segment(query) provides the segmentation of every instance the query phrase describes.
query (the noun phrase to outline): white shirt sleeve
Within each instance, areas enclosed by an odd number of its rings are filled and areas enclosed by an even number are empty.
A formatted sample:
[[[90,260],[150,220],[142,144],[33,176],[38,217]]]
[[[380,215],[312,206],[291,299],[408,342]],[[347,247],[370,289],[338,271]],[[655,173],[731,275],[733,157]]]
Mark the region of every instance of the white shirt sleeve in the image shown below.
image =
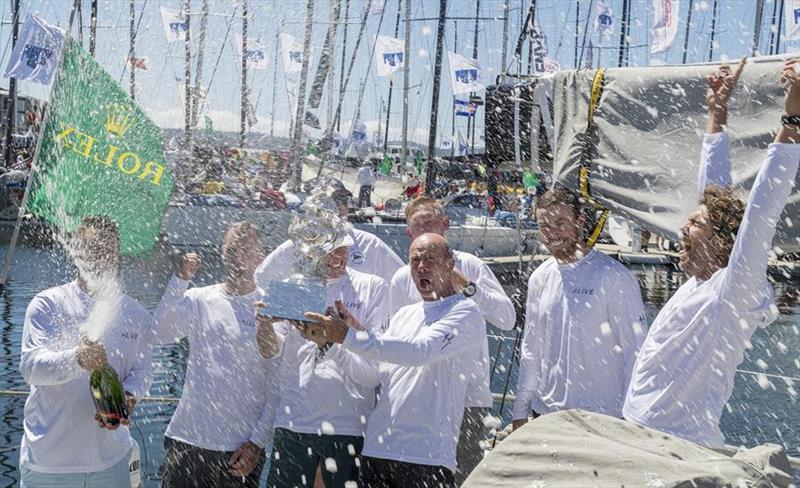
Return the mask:
[[[174,342],[188,335],[192,328],[193,310],[192,299],[186,294],[190,282],[173,276],[168,283],[161,300],[154,314],[154,327],[152,331],[152,342],[160,344]]]
[[[711,134],[705,134],[702,145],[700,160],[698,179],[698,187],[700,194],[709,186],[715,186],[723,188],[728,187],[732,185],[732,173],[730,151],[730,143],[729,136],[727,131]]]
[[[132,365],[128,372],[127,376],[122,381],[124,390],[131,393],[137,401],[146,396],[149,390],[152,380],[151,366],[152,362],[152,347],[148,341],[141,338],[139,340],[139,348],[136,358],[129,359]],[[154,327],[152,318],[146,313],[146,323],[142,324],[143,330],[149,329]]]
[[[745,212],[728,263],[728,270],[722,290],[728,300],[734,303],[757,305],[752,303],[759,295],[758,291],[762,288],[766,275],[769,255],[778,220],[783,210],[794,183],[800,160],[800,144],[771,144],[768,149],[767,157],[756,178],[750,193]]]
[[[520,352],[520,363],[515,401],[512,410],[512,420],[527,419],[532,409],[532,403],[538,387],[541,361],[541,336],[535,332],[535,325],[532,320],[534,316],[532,309],[533,300],[537,299],[533,293],[529,281],[529,288],[526,309],[525,330]]]
[[[379,337],[371,331],[359,331],[349,330],[343,344],[345,348],[365,357],[375,360],[403,366],[423,366],[445,360],[471,349],[481,349],[483,329],[482,317],[476,320],[473,310],[455,309],[444,318],[425,327],[417,336],[410,340],[383,335]],[[403,318],[401,314],[396,314],[391,321]]]
[[[20,367],[21,374],[27,383],[31,385],[55,385],[62,384],[80,377],[83,371],[77,362],[77,348],[56,351],[50,348],[50,344],[58,331],[58,324],[54,324],[52,318],[56,312],[47,300],[37,296],[29,305],[27,309],[23,327]]]
[[[630,272],[624,271],[610,286],[610,290],[617,296],[608,302],[608,313],[611,329],[615,333],[624,358],[626,377],[624,381],[625,386],[629,384],[638,352],[645,338],[645,319],[644,306],[638,281]]]
[[[259,419],[254,427],[250,440],[258,446],[264,448],[272,443],[273,435],[273,426],[281,394],[281,386],[280,369],[278,368],[271,374],[268,386],[267,400],[263,408]],[[275,361],[280,362],[279,357]]]
[[[389,287],[389,315],[392,316],[401,308],[412,303],[413,299],[409,295],[411,278],[409,272],[408,267],[404,266],[397,271],[392,278]]]
[[[375,362],[346,349],[339,344],[335,344],[327,351],[326,356],[336,362],[346,376],[354,382],[365,387],[370,388],[377,387],[380,383],[380,378],[378,366]]]
[[[471,298],[479,307],[486,321],[502,330],[512,330],[516,322],[516,314],[513,303],[503,289],[496,277],[487,264],[482,262],[479,267],[479,279],[475,282],[476,288],[476,293]]]
[[[283,280],[292,274],[292,268],[294,249],[294,245],[291,240],[287,240],[271,252],[263,261],[254,272],[254,277],[256,284],[259,288],[263,289],[267,286],[269,282]]]
[[[391,247],[379,239],[376,238],[379,248],[379,253],[381,257],[378,272],[378,276],[385,280],[388,286],[395,273],[405,265],[402,259],[393,251]]]

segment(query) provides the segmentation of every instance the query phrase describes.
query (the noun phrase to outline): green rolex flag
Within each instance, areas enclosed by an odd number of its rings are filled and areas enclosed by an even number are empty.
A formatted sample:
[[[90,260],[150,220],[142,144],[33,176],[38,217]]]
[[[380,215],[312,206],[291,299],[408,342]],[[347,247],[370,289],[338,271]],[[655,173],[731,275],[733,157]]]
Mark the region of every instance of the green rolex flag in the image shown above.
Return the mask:
[[[387,177],[391,172],[393,165],[392,160],[386,155],[384,155],[383,159],[380,164],[378,169],[381,174]]]
[[[54,83],[49,116],[41,134],[42,142],[28,207],[33,214],[53,224],[62,231],[73,231],[84,216],[104,214],[118,223],[123,254],[140,255],[150,251],[157,239],[173,187],[173,179],[164,157],[162,132],[127,94],[73,39],[65,47],[60,73]]]

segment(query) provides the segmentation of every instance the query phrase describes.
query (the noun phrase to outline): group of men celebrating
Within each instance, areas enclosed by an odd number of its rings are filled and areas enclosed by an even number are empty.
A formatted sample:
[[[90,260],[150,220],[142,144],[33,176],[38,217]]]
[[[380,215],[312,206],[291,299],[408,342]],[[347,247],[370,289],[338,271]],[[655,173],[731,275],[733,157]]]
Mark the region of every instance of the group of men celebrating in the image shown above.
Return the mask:
[[[257,312],[271,299],[260,291],[271,282],[289,277],[297,243],[287,241],[265,257],[257,227],[242,221],[227,230],[222,248],[224,282],[201,288],[188,288],[202,261],[194,254],[183,255],[153,318],[131,298],[125,297],[99,342],[82,339],[82,329],[98,295],[99,276],[115,275],[119,268],[117,227],[106,218],[86,218],[74,236],[83,263],[76,281],[39,293],[30,304],[24,323],[21,369],[32,390],[26,404],[20,463],[22,487],[130,486],[127,462],[132,444],[126,423],[111,426],[96,418],[87,387],[87,372],[110,363],[120,376],[131,410],[150,386],[150,345],[188,338],[190,351],[182,397],[166,433],[163,484],[168,487],[257,486],[268,456],[267,486],[455,487],[481,460],[484,419],[491,409],[487,323],[509,331],[517,321],[513,305],[489,267],[475,256],[453,250],[447,241],[448,218],[439,202],[422,196],[407,206],[407,233],[411,241],[407,265],[374,235],[350,228],[333,236],[335,244],[323,260],[327,312],[291,322]],[[515,430],[533,417],[564,409],[578,408],[622,418],[710,447],[722,446],[719,418],[732,389],[735,369],[754,330],[775,320],[772,291],[766,276],[769,246],[800,160],[800,60],[788,61],[779,79],[786,89],[783,119],[745,206],[731,190],[726,106],[745,61],[733,73],[726,67],[708,77],[708,126],[701,155],[700,204],[684,226],[680,266],[689,276],[648,328],[637,279],[619,263],[584,244],[582,200],[573,193],[557,186],[538,197],[536,211],[542,241],[553,255],[535,270],[529,279],[520,375],[513,415]],[[345,219],[347,192],[335,187],[327,193],[340,210],[332,219]]]

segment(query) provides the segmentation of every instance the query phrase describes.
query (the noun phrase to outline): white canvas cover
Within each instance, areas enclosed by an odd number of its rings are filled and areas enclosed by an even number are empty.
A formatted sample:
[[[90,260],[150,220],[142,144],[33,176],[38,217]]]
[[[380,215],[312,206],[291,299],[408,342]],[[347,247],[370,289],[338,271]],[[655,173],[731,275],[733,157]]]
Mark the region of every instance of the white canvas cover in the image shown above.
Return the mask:
[[[704,76],[719,68],[717,64],[696,65],[611,69],[606,70],[603,91],[594,120],[598,129],[589,143],[594,153],[590,160],[590,184],[592,196],[609,209],[640,224],[647,229],[678,241],[679,230],[689,214],[697,205],[699,194],[697,186],[700,149],[706,121],[705,86]],[[749,60],[730,104],[729,126],[734,184],[741,198],[745,200],[777,129],[783,112],[783,89],[776,83],[785,58],[774,56]],[[578,188],[582,144],[587,127],[590,96],[595,70],[568,70],[553,74],[553,88],[555,135],[554,177],[574,189]],[[786,252],[800,252],[800,183],[795,188],[780,220],[774,244]]]
[[[579,410],[568,410],[543,416],[529,422],[497,445],[467,479],[461,488],[542,487],[552,488],[599,487],[652,487],[656,488],[746,486],[750,488],[785,487],[792,483],[790,464],[782,447],[769,444],[733,453],[723,453],[616,418]]]

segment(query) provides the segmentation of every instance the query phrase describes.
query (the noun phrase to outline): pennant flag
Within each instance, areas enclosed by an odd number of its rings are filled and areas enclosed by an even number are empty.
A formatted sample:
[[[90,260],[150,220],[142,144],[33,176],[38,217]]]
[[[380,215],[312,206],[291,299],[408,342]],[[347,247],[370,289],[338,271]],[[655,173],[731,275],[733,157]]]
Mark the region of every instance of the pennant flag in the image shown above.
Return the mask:
[[[366,143],[367,139],[367,131],[366,126],[362,120],[356,120],[351,133],[350,142],[356,145],[360,146]]]
[[[286,73],[300,72],[302,68],[303,56],[303,44],[292,36],[285,33],[280,34],[281,47],[283,58],[283,68]]]
[[[381,174],[385,176],[389,175],[393,166],[392,162],[388,155],[384,155],[383,159],[379,165],[378,169]]]
[[[246,114],[247,124],[250,128],[258,123],[258,118],[257,118],[254,106],[252,102],[248,101],[246,109]]]
[[[163,26],[166,38],[168,42],[181,41],[185,41],[185,32],[189,29],[189,25],[186,16],[181,12],[164,7],[160,8]]]
[[[43,129],[38,164],[31,191],[29,210],[38,217],[53,224],[63,231],[73,231],[84,216],[105,215],[114,220],[119,227],[121,252],[128,255],[141,255],[152,249],[158,237],[173,187],[173,179],[164,156],[162,132],[127,94],[75,40],[70,40],[65,47],[60,75],[54,84],[49,117]]]
[[[385,0],[374,0],[370,8],[370,14],[373,15],[379,15],[383,13],[384,12],[385,4]]]
[[[448,52],[448,56],[453,92],[454,95],[461,95],[484,89],[484,86],[481,81],[481,68],[480,63],[476,60],[467,58],[457,53],[452,52]]]
[[[653,10],[653,26],[651,30],[651,46],[650,53],[654,54],[666,51],[670,48],[676,36],[678,27],[679,17],[679,8],[680,0],[652,0]]]
[[[545,57],[547,53],[547,43],[545,35],[539,25],[535,25],[531,30],[531,41],[533,45],[533,70],[537,73],[545,73]]]
[[[208,114],[204,114],[204,124],[206,132],[210,133],[214,133],[215,131],[213,125],[213,121]]]
[[[381,146],[382,144],[382,136],[381,131],[377,130],[373,132],[373,146]]]
[[[125,60],[128,65],[133,69],[148,70],[149,68],[149,57],[126,57]]]
[[[458,150],[456,155],[461,156],[466,156],[469,152],[469,147],[465,139],[464,139],[460,130],[458,130]]]
[[[377,36],[375,39],[375,52],[376,76],[392,76],[394,73],[403,68],[405,59],[404,48],[404,40],[386,36]]]
[[[602,35],[609,35],[614,33],[614,22],[612,10],[610,8],[604,1],[600,0],[595,9],[596,13],[594,23],[594,30]]]
[[[59,28],[49,25],[40,18],[34,15],[28,14],[24,23],[22,29],[5,70],[4,76],[8,78],[12,77],[21,80],[30,81],[47,85],[52,81],[53,74],[57,71],[59,56],[63,42],[63,33]]]
[[[454,109],[457,116],[474,117],[477,109],[477,104],[472,103],[467,100],[458,99],[454,99]]]
[[[247,51],[246,56],[248,69],[249,68],[260,70],[267,69],[268,67],[268,58],[266,48],[260,42],[248,39]],[[242,56],[242,36],[238,33],[234,35],[234,40],[239,56]]]
[[[425,164],[421,156],[417,155],[415,159],[417,174],[420,175],[424,174],[425,168]]]
[[[443,136],[440,145],[440,150],[447,151],[452,151],[453,147],[453,142],[452,138],[447,136]]]
[[[785,0],[784,8],[785,28],[785,40],[796,40],[800,39],[800,0]]]

